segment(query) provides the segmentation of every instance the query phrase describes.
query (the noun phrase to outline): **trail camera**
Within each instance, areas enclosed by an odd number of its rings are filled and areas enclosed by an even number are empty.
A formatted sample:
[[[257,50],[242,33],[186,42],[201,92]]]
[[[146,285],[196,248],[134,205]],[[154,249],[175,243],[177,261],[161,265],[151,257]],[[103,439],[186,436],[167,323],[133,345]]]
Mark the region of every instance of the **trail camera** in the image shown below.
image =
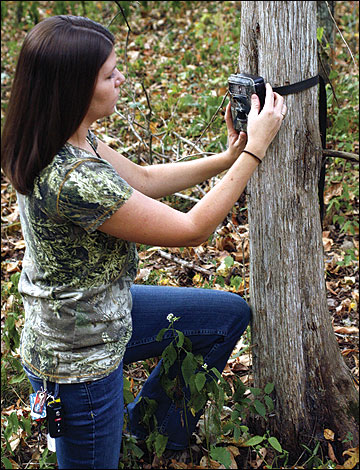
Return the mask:
[[[264,104],[266,91],[265,86],[265,80],[261,77],[245,73],[231,74],[228,80],[231,105],[231,110],[234,128],[238,132],[242,131],[246,132],[247,128],[247,119],[251,106],[251,95],[256,94],[260,100],[260,111]]]

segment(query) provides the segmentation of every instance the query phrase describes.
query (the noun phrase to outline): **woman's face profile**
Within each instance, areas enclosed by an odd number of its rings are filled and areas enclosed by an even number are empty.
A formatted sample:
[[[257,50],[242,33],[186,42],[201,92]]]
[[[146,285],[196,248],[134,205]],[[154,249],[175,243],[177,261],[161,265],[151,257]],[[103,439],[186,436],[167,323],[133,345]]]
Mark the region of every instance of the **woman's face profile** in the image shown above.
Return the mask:
[[[92,122],[96,121],[96,120],[112,114],[116,105],[120,91],[120,87],[125,81],[125,77],[116,67],[116,60],[117,58],[113,48],[107,59],[99,70],[94,92],[87,115]]]

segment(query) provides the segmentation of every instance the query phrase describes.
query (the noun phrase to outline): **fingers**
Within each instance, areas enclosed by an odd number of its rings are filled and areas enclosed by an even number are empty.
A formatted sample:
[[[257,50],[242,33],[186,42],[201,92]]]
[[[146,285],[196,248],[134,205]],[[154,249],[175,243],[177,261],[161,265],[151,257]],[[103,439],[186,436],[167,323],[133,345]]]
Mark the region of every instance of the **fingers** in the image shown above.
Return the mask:
[[[279,95],[278,93],[274,92],[274,107],[275,111],[277,111],[281,112],[282,109],[284,105],[284,100],[283,96]]]
[[[225,116],[225,120],[228,130],[234,130],[232,118],[231,111],[231,105],[230,100],[226,107]]]
[[[251,114],[258,115],[260,111],[260,102],[259,97],[255,94],[254,93],[251,97],[251,108],[249,114],[249,115]]]
[[[239,135],[238,141],[241,146],[243,144],[246,143],[247,139],[247,134],[243,131],[241,131]]]
[[[264,108],[266,107],[268,110],[272,110],[275,114],[279,115],[281,114],[283,118],[285,117],[287,110],[287,109],[286,105],[284,101],[284,97],[279,94],[275,92],[273,92],[271,85],[267,83],[266,86],[266,94]]]
[[[285,103],[284,98],[280,95],[276,93],[274,93],[275,97],[275,111],[280,113],[283,117],[284,118],[287,112],[287,107]]]
[[[230,119],[232,118],[231,113],[231,105],[230,101],[229,101],[226,107],[225,114],[225,120]]]
[[[270,84],[268,83],[266,83],[266,93],[264,105],[264,108],[267,108],[272,109],[274,105],[274,93]]]
[[[274,95],[274,109],[275,113],[280,114],[282,115],[282,119],[284,119],[286,115],[287,111],[287,107],[282,96],[275,92]]]

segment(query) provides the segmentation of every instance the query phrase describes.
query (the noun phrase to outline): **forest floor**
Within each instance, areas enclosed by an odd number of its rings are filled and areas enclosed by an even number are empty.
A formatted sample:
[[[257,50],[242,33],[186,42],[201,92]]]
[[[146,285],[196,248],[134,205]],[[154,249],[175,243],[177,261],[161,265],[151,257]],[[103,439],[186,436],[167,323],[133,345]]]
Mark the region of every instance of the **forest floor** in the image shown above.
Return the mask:
[[[114,22],[113,28],[119,39],[118,54],[128,53],[123,65],[132,81],[118,106],[119,113],[96,124],[93,129],[108,143],[139,163],[163,163],[167,153],[171,161],[194,154],[221,151],[227,143],[222,110],[199,139],[201,133],[215,114],[226,91],[226,77],[235,70],[239,32],[239,2],[195,2],[146,2],[152,6],[145,9],[139,2],[124,2],[132,31],[127,39],[127,25]],[[21,229],[15,191],[2,172],[1,179],[1,257],[2,307],[1,314],[3,359],[2,364],[2,430],[10,426],[9,416],[16,413],[19,425],[10,434],[11,446],[2,438],[2,456],[6,468],[52,468],[50,453],[44,458],[45,442],[36,424],[26,425],[29,412],[27,397],[29,389],[18,368],[18,336],[24,321],[22,307],[14,289],[21,269],[25,246]],[[359,300],[358,281],[359,232],[357,220],[359,211],[358,163],[337,158],[328,161],[325,192],[326,213],[323,223],[324,260],[329,314],[340,350],[356,384],[359,380]],[[210,240],[195,248],[167,248],[138,245],[140,261],[137,283],[221,289],[234,292],[249,300],[249,229],[245,193]],[[333,83],[340,105],[328,97],[330,130],[328,134],[328,148],[358,153],[358,97],[354,91],[358,86],[358,70],[349,57],[347,47],[351,48],[358,60],[358,42],[352,38],[358,36],[358,2],[337,2],[335,18],[346,41],[337,34],[333,49],[326,46],[334,70]],[[40,18],[59,13],[55,4],[63,3],[70,13],[70,3],[74,3],[80,15],[80,3],[86,3],[90,17],[108,24],[118,11],[115,2],[23,2],[23,11],[19,13],[17,2],[1,2],[8,5],[2,26],[2,121],[5,114],[19,46],[31,24],[30,6],[35,4]],[[188,455],[159,457],[143,448],[134,468],[209,468],[208,450],[199,428],[193,446],[192,464]],[[273,448],[263,450],[226,444],[232,457],[230,468],[269,468],[274,461]],[[236,374],[248,388],[253,385],[248,332],[225,368],[223,376],[230,384]],[[162,201],[186,212],[217,180],[213,180]],[[135,395],[158,359],[154,358],[128,367],[125,371],[131,393]],[[321,463],[332,462],[334,468],[345,468],[329,449],[328,455],[318,456],[317,467],[301,467],[301,461],[297,468],[320,468]],[[127,125],[127,117],[132,115],[139,124],[136,135]],[[226,468],[218,462],[211,460],[212,468]],[[347,114],[340,110],[344,104],[351,111]],[[302,460],[310,463],[311,451]],[[149,147],[153,152],[149,161]],[[21,17],[18,24],[16,17],[18,13]],[[188,4],[179,7],[175,3]]]

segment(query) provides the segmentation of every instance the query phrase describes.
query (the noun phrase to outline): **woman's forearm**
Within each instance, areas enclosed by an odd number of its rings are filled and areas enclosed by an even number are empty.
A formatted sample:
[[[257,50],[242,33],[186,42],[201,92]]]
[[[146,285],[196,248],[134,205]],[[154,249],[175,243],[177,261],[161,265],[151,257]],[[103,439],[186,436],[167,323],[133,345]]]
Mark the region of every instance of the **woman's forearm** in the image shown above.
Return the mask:
[[[197,228],[199,235],[199,243],[201,243],[209,237],[214,231],[218,225],[222,222],[244,190],[249,179],[259,164],[256,159],[246,153],[242,153],[238,159],[223,178],[186,214],[191,218],[193,223]]]
[[[228,150],[221,153],[207,157],[200,158],[196,160],[189,161],[155,165],[144,167],[146,176],[145,178],[143,192],[147,195],[153,198],[160,198],[191,187],[204,181],[228,169],[231,165],[233,160],[229,154]]]

